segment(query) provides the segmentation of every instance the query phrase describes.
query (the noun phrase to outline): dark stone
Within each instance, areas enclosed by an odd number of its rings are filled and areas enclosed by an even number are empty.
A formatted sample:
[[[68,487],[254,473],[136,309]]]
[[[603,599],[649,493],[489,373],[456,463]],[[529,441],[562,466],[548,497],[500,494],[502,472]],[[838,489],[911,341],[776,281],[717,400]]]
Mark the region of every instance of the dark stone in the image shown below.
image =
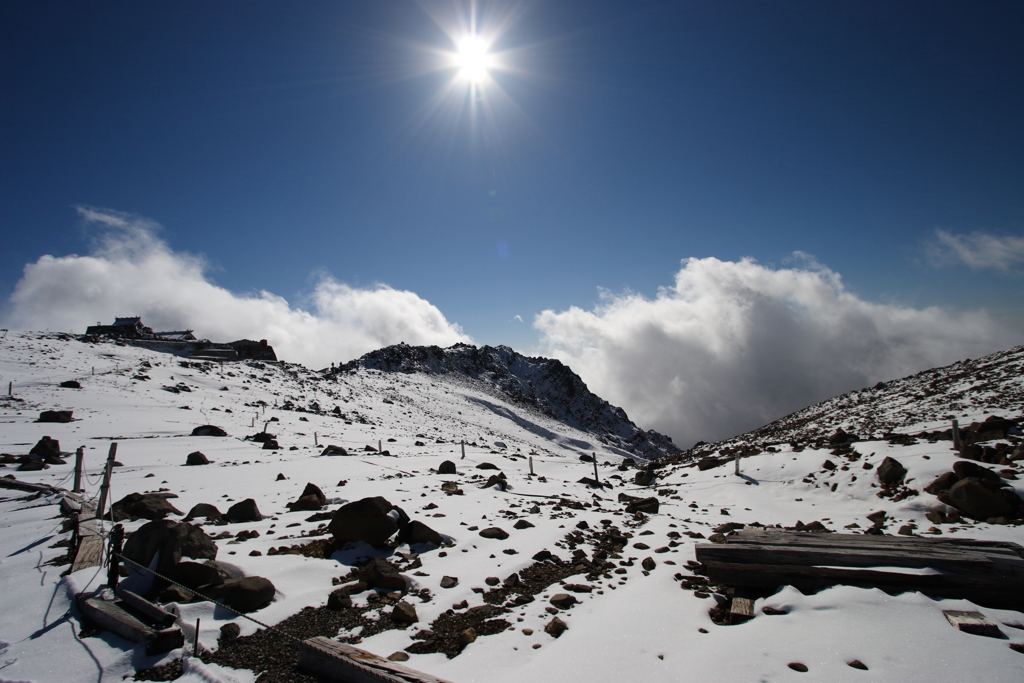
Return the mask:
[[[647,557],[642,560],[641,565],[644,570],[649,571],[653,571],[656,567],[656,562],[652,557]]]
[[[351,608],[353,604],[351,597],[347,590],[343,588],[339,588],[331,593],[328,598],[327,604],[327,608],[334,611],[339,611]]]
[[[944,491],[948,491],[960,478],[953,472],[946,472],[939,476],[923,489],[926,492],[933,495],[937,495]]]
[[[440,534],[427,525],[419,521],[411,521],[400,529],[396,538],[397,543],[402,544],[433,544],[437,546],[443,545],[444,541]]]
[[[486,482],[481,488],[489,488],[496,485],[502,492],[509,488],[505,475],[500,473],[495,475],[491,475]]]
[[[271,439],[263,443],[262,450],[275,450],[280,449],[279,443],[275,440]]]
[[[68,423],[72,422],[73,411],[61,410],[56,411],[45,411],[41,412],[38,420],[39,422],[56,423]]]
[[[897,460],[887,456],[878,467],[877,474],[880,483],[887,484],[892,484],[901,481],[906,477],[907,471]]]
[[[477,469],[488,470],[497,470],[499,469],[496,465],[487,462],[483,462],[476,466]]]
[[[418,622],[418,616],[413,605],[404,601],[402,601],[395,605],[390,615],[392,620],[400,623],[411,624]]]
[[[658,499],[654,497],[651,497],[633,501],[627,504],[626,508],[626,512],[631,514],[639,512],[650,514],[658,514],[660,507],[660,503]]]
[[[374,558],[359,569],[359,580],[364,583],[370,588],[376,588],[392,591],[406,592],[407,588],[406,580],[401,575],[395,566],[383,558]]]
[[[33,447],[30,451],[30,455],[34,455],[44,459],[55,458],[59,459],[61,454],[59,441],[47,436],[43,436]]]
[[[49,468],[49,466],[43,459],[34,457],[23,457],[17,471],[38,471]]]
[[[328,527],[329,531],[339,543],[363,541],[375,546],[384,546],[392,535],[408,522],[408,517],[398,508],[382,497],[366,498],[343,505],[336,511]],[[397,511],[398,520],[388,513],[393,511]]]
[[[510,535],[502,529],[497,527],[491,527],[482,530],[478,533],[482,537],[491,539],[506,540]]]
[[[529,528],[533,528],[535,525],[524,519],[519,519],[514,525],[514,529],[521,530]]]
[[[345,456],[349,455],[345,448],[341,446],[333,445],[328,445],[321,453],[322,456]]]
[[[990,469],[982,466],[970,461],[956,461],[953,466],[953,471],[958,478],[962,479],[973,477],[979,479],[986,486],[994,490],[1003,486],[1003,481],[997,473]]]
[[[227,432],[221,428],[213,425],[203,425],[193,429],[191,436],[205,436],[224,437],[228,436]]]
[[[704,471],[715,468],[723,464],[726,460],[713,457],[705,457],[697,462],[697,467],[699,471]]]
[[[828,442],[832,445],[836,445],[848,443],[856,440],[856,437],[845,432],[842,428],[838,428],[837,431],[828,438]]]
[[[178,562],[166,576],[176,582],[192,590],[198,591],[202,586],[223,584],[225,579],[216,567],[196,562]]]
[[[60,383],[60,388],[65,388],[80,389],[81,385],[78,381],[74,380],[68,380]]]
[[[122,553],[126,558],[135,562],[144,567],[149,567],[158,551],[161,557],[155,571],[165,575],[185,556],[195,559],[216,559],[217,547],[211,538],[199,527],[186,523],[167,520],[156,520],[145,524],[126,538]]]
[[[224,518],[231,522],[255,522],[262,521],[263,517],[258,509],[255,500],[250,498],[237,503],[228,508]]]
[[[233,622],[223,624],[220,628],[221,638],[227,640],[231,640],[237,638],[240,634],[240,629],[239,625]]]
[[[457,469],[455,463],[449,460],[446,460],[440,464],[437,470],[438,474],[457,474]]]
[[[639,486],[648,486],[654,481],[654,473],[644,470],[636,472],[634,479],[634,483]]]
[[[552,619],[544,628],[545,632],[555,638],[557,638],[569,628],[558,616],[552,618]]]
[[[215,521],[222,519],[222,515],[217,507],[211,504],[201,503],[194,506],[187,514],[184,521],[189,521],[196,518],[204,518],[208,520]]]
[[[825,460],[822,465],[823,469],[828,470],[835,470],[837,466],[835,463],[830,460]]]
[[[454,587],[458,585],[458,578],[449,576],[444,576],[440,582],[440,587],[445,589],[449,589]]]
[[[141,494],[136,492],[128,495],[112,505],[112,511],[129,515],[134,518],[142,518],[152,520],[162,519],[169,514],[183,515],[183,513],[172,505],[165,496],[154,494]]]
[[[994,490],[982,480],[974,477],[969,477],[956,482],[947,493],[939,496],[939,500],[958,509],[974,519],[983,520],[994,517],[1005,517],[1012,518],[1018,516],[1021,500],[1013,490],[1005,488]]]
[[[211,464],[206,456],[202,452],[196,451],[187,455],[186,466],[194,466]]]
[[[213,596],[216,600],[241,613],[247,613],[255,611],[270,603],[276,594],[276,590],[271,581],[262,577],[245,577],[241,578],[228,580],[216,588]]]
[[[290,502],[285,506],[291,511],[317,511],[322,509],[323,505],[317,497],[313,495],[309,495],[307,496],[302,496],[294,502]]]
[[[579,602],[574,596],[566,593],[559,593],[551,597],[550,602],[552,605],[560,609],[569,609],[575,604]]]

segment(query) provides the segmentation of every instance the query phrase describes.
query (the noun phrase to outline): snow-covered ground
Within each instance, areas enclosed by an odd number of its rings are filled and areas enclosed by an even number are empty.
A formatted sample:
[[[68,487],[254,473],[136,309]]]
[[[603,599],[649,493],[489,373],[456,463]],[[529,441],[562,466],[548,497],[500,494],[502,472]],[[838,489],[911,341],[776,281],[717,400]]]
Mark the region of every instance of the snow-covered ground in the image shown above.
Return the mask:
[[[923,535],[933,526],[924,515],[941,504],[925,492],[896,501],[877,497],[876,466],[889,455],[908,468],[907,485],[920,489],[958,460],[947,440],[901,445],[880,441],[856,442],[851,459],[830,455],[830,448],[781,444],[741,460],[740,477],[730,464],[702,471],[685,462],[664,468],[651,488],[632,484],[633,470],[619,471],[623,453],[468,380],[360,369],[330,381],[307,369],[284,363],[199,363],[116,343],[87,344],[68,336],[11,332],[0,343],[0,381],[14,396],[0,400],[0,453],[25,455],[44,434],[58,440],[65,453],[84,445],[88,496],[95,497],[109,444],[118,443],[111,502],[133,492],[168,490],[178,510],[209,502],[224,510],[234,502],[253,497],[264,521],[204,527],[209,534],[257,530],[260,536],[240,542],[218,541],[218,559],[276,584],[277,598],[251,616],[274,626],[308,606],[321,607],[360,549],[323,559],[268,554],[271,548],[307,543],[323,522],[305,522],[310,513],[286,510],[309,481],[323,489],[333,509],[344,502],[380,495],[452,540],[453,546],[421,553],[419,570],[403,572],[432,597],[414,601],[419,623],[365,637],[357,646],[385,657],[412,645],[415,634],[461,601],[480,606],[486,577],[504,578],[534,564],[533,555],[545,549],[567,559],[573,552],[565,537],[586,521],[587,532],[611,526],[630,536],[619,560],[623,574],[563,579],[594,586],[571,608],[557,613],[570,628],[556,640],[543,630],[552,617],[548,598],[565,590],[557,582],[530,602],[502,616],[511,626],[501,633],[479,637],[457,656],[412,654],[406,665],[452,681],[912,681],[1024,681],[1024,655],[1008,645],[1024,643],[1024,614],[910,593],[891,596],[879,590],[839,586],[806,596],[789,587],[757,602],[755,618],[741,625],[716,626],[708,614],[716,598],[680,588],[697,543],[724,522],[792,525],[820,521],[832,530],[872,525],[865,516],[880,509],[888,512],[887,533],[909,523]],[[83,638],[73,595],[102,585],[106,574],[97,567],[61,577],[68,566],[49,563],[66,553],[57,497],[0,488],[0,682],[111,682],[182,657],[181,649],[156,657],[110,633]],[[186,636],[201,618],[201,644],[214,651],[223,623],[235,621],[244,637],[259,628],[244,618],[229,619],[206,602],[178,606]],[[1001,625],[1007,640],[974,636],[952,629],[943,616],[942,609],[979,610]],[[939,525],[943,536],[1024,542],[1022,526],[965,522]],[[71,489],[72,454],[67,463],[36,472],[1,469],[19,480]],[[259,672],[196,664],[181,680],[253,681]],[[637,520],[616,500],[619,493],[660,498],[660,512]],[[1020,416],[979,402],[956,406],[961,426],[993,414]],[[475,468],[484,461],[499,466],[512,490],[478,488],[492,472]],[[600,480],[614,483],[611,489],[591,489],[577,480],[594,476],[594,466],[579,456],[596,452]],[[74,410],[73,423],[37,423],[41,410]],[[243,437],[262,431],[276,434],[281,450],[267,450]],[[902,418],[901,433],[941,428],[931,412],[916,425]],[[194,426],[220,425],[228,438],[189,436]],[[213,462],[203,467],[184,467],[187,454],[199,450]],[[510,533],[507,540],[481,538],[477,530],[497,526]],[[344,446],[350,457],[319,456],[326,443]],[[458,475],[434,472],[444,459],[456,462]],[[464,495],[444,495],[444,481],[457,481]],[[57,386],[69,379],[81,381],[81,390]],[[459,579],[455,588],[441,588],[445,575]],[[646,556],[657,563],[648,573],[640,565]],[[534,527],[514,529],[516,519],[527,519]],[[807,666],[807,674],[788,667],[796,661]],[[1020,462],[999,468],[1024,473]],[[362,449],[380,444],[390,455]],[[124,522],[129,533],[146,521]],[[1024,481],[1009,482],[1024,496]],[[786,613],[765,615],[765,605]],[[856,658],[867,671],[846,665]],[[367,592],[353,598],[366,606]],[[842,467],[823,468],[826,458]]]

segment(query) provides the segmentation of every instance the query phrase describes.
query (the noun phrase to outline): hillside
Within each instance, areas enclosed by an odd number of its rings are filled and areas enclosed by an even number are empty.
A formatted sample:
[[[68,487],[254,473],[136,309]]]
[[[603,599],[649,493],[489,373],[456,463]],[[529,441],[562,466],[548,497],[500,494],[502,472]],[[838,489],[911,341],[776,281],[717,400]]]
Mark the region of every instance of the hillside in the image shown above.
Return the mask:
[[[744,525],[941,538],[1024,542],[1020,519],[961,515],[923,488],[962,460],[940,433],[954,414],[964,426],[994,417],[1011,420],[971,437],[1002,489],[1024,495],[1020,428],[1020,348],[963,365],[960,376],[943,384],[933,372],[834,399],[739,438],[669,456],[638,472],[625,414],[584,394],[568,368],[501,349],[386,349],[325,373],[288,363],[195,361],[110,342],[89,343],[69,335],[11,332],[0,343],[0,381],[11,384],[11,396],[0,396],[0,480],[56,487],[40,494],[0,487],[0,567],[6,588],[0,598],[0,680],[63,683],[145,680],[294,682],[315,680],[295,669],[295,638],[332,637],[455,683],[601,681],[947,681],[1024,679],[1024,612],[971,602],[841,585],[805,595],[788,585],[754,598],[754,619],[728,626],[719,617],[732,589],[709,582],[695,555],[696,547]],[[94,567],[66,575],[71,528],[59,511],[60,491],[70,489],[75,448],[85,447],[85,499],[97,499],[104,460],[113,441],[117,448],[110,500],[118,502],[138,492],[172,505],[167,518],[179,523],[199,505],[215,506],[218,514],[189,520],[211,538],[222,572],[271,581],[273,598],[250,615],[275,631],[180,592],[153,595],[174,613],[188,643],[199,620],[201,658],[180,647],[161,655],[83,622],[73,596],[102,588],[106,572]],[[402,530],[385,543],[344,540],[334,522],[345,505],[373,497],[385,498]],[[976,636],[951,628],[942,611],[981,611],[1001,628],[1002,639]],[[359,572],[376,557],[398,569],[404,589],[367,587]],[[46,436],[58,441],[65,462],[24,469],[27,454]],[[934,385],[961,399],[956,409],[914,398]],[[877,474],[888,457],[907,470],[897,486],[882,485]],[[71,422],[39,422],[42,411],[73,411]],[[147,518],[123,518],[124,531],[142,536]],[[250,498],[259,515],[244,518],[228,513]],[[839,427],[868,440],[828,442]],[[144,592],[147,574],[132,571],[124,580]],[[222,428],[226,437],[192,435],[203,424]],[[742,446],[739,475],[727,456]],[[197,451],[211,464],[185,466]],[[423,541],[426,526],[442,543]],[[417,538],[401,535],[417,521]],[[306,495],[312,483],[324,496]]]

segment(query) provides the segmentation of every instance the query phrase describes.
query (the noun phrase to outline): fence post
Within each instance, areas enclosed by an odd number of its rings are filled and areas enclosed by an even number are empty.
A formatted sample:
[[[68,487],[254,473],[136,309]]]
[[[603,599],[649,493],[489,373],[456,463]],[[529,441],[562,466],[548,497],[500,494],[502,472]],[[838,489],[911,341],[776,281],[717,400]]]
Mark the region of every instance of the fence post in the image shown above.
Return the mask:
[[[534,475],[533,459],[532,456],[529,456],[529,460],[530,476]]]
[[[461,444],[461,459],[465,459],[465,444],[464,440],[462,440],[460,446]]]
[[[74,483],[72,492],[82,492],[82,478],[84,455],[84,446],[80,446],[76,451],[76,457],[74,469]]]
[[[955,450],[960,451],[962,447],[962,442],[957,419],[952,419],[952,429],[951,427],[952,434],[953,446]]]
[[[315,432],[314,433],[315,446],[319,447],[318,446],[318,434],[319,433]]]
[[[117,449],[117,442],[112,442],[109,450],[108,457],[105,467],[103,481],[101,485],[100,498],[97,506],[96,519],[102,519],[104,515],[107,498],[110,486],[110,480],[112,475],[112,471]]]
[[[116,589],[119,581],[119,572],[120,554],[122,550],[123,536],[124,538],[122,525],[118,524],[113,527],[110,536],[108,554],[108,568],[107,585],[112,589]]]
[[[593,453],[594,474],[595,482],[599,482],[598,466],[596,456],[596,452]]]

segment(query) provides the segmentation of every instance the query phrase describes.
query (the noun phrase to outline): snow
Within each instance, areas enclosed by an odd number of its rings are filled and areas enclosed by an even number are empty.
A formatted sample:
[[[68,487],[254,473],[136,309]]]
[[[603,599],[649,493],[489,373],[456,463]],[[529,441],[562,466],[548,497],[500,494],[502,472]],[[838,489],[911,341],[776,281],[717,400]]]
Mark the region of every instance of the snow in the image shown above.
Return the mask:
[[[130,346],[91,344],[53,334],[11,332],[0,344],[0,382],[13,382],[13,399],[0,400],[0,452],[23,455],[45,434],[59,440],[65,453],[84,445],[87,495],[94,499],[110,442],[118,445],[110,502],[132,493],[165,489],[179,496],[169,501],[185,513],[197,503],[212,503],[224,511],[234,502],[254,498],[265,519],[260,522],[205,527],[210,534],[256,530],[260,536],[243,542],[218,541],[218,559],[276,584],[276,600],[251,616],[266,624],[277,625],[306,606],[319,606],[359,558],[389,554],[362,544],[326,560],[268,553],[270,548],[305,543],[320,524],[285,508],[312,481],[331,499],[331,505],[381,495],[449,538],[454,546],[421,552],[423,576],[404,574],[434,597],[415,606],[421,622],[406,630],[389,630],[365,639],[356,646],[385,657],[410,645],[413,634],[463,599],[478,606],[484,579],[523,570],[543,548],[567,558],[571,551],[557,545],[581,520],[598,529],[604,519],[633,534],[623,555],[628,573],[590,582],[596,590],[576,596],[581,603],[558,614],[570,627],[558,640],[545,633],[548,599],[562,588],[557,584],[505,616],[514,628],[497,635],[482,636],[451,660],[442,654],[412,655],[406,665],[458,683],[517,681],[902,681],[1024,681],[1024,656],[1007,645],[1024,642],[1024,614],[910,593],[891,596],[879,590],[837,586],[806,597],[790,586],[756,602],[754,620],[735,626],[715,626],[707,612],[716,603],[678,586],[698,542],[684,532],[710,533],[723,522],[793,525],[818,520],[833,530],[871,526],[865,515],[884,509],[889,533],[909,522],[920,535],[933,525],[924,516],[942,504],[924,492],[898,501],[877,497],[875,469],[889,455],[908,468],[907,484],[919,490],[957,460],[947,441],[901,445],[869,440],[852,444],[861,457],[844,469],[823,470],[822,461],[848,462],[824,449],[787,446],[741,459],[739,477],[729,464],[702,472],[695,467],[667,467],[649,489],[631,484],[632,471],[617,471],[623,452],[521,404],[504,400],[481,383],[433,375],[360,369],[326,381],[320,374],[286,363],[180,364],[184,359]],[[103,585],[106,571],[94,567],[62,578],[67,566],[46,564],[66,551],[57,497],[0,488],[0,682],[115,682],[139,670],[182,658],[182,650],[147,658],[141,647],[108,633],[84,639],[72,596]],[[233,620],[247,636],[261,627],[205,603],[173,605],[189,643],[198,618],[202,648],[216,650],[221,626]],[[1008,640],[969,635],[951,628],[941,613],[944,609],[979,610],[1000,625]],[[966,522],[941,526],[943,536],[1024,542],[1021,526]],[[255,681],[257,672],[232,670],[186,658],[184,681]],[[948,427],[932,413],[908,422],[906,401],[894,394],[875,421],[897,412],[903,434]],[[658,495],[662,511],[635,528],[616,497],[620,491],[636,496]],[[34,473],[3,469],[21,481],[71,488],[72,454],[67,463]],[[474,466],[493,462],[507,475],[511,491],[478,488],[491,472]],[[798,428],[828,437],[835,413],[822,409]],[[975,396],[957,412],[963,426],[994,411]],[[576,481],[594,475],[594,465],[578,458],[595,452],[601,480],[615,483],[613,489],[590,489]],[[40,410],[73,409],[75,421],[67,424],[37,423]],[[261,431],[266,426],[283,447],[272,452],[242,437]],[[218,424],[231,436],[223,438],[189,436],[199,424]],[[508,540],[484,539],[470,527],[499,526],[511,534]],[[185,468],[186,455],[199,449],[213,464]],[[551,510],[562,497],[590,505],[581,510]],[[344,446],[351,456],[319,456],[326,443]],[[458,475],[437,475],[435,469],[446,459],[457,463]],[[287,400],[299,408],[318,403],[325,413],[277,409]],[[682,534],[678,545],[655,555],[673,530]],[[456,480],[464,495],[443,495],[439,486]],[[658,564],[647,576],[639,564],[648,555]],[[58,388],[67,378],[81,381],[81,390]],[[439,587],[444,575],[460,579],[453,589]],[[793,661],[807,665],[809,676],[787,667]],[[529,519],[534,528],[513,529],[517,518]],[[867,672],[846,665],[854,658],[869,666]],[[162,389],[181,383],[190,389],[178,394]],[[379,443],[391,456],[362,450]],[[1024,479],[1009,482],[1024,496]],[[132,532],[146,520],[123,523]],[[764,605],[786,613],[765,615]],[[366,605],[366,593],[352,597]]]

